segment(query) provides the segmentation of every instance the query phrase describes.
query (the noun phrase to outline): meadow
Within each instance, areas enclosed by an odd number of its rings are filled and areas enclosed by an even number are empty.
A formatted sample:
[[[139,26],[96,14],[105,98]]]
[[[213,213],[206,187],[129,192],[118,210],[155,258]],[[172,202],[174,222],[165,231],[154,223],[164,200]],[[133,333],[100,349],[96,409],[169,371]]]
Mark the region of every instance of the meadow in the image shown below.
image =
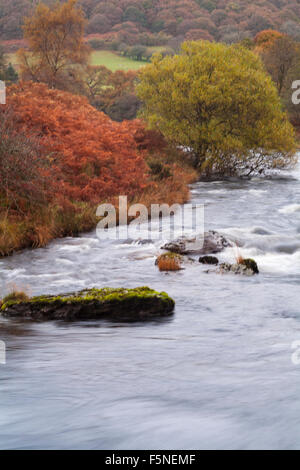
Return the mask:
[[[95,65],[100,65],[105,66],[112,71],[121,70],[127,71],[128,70],[138,70],[147,63],[144,61],[136,61],[126,57],[120,56],[115,53],[111,51],[102,50],[100,51],[93,51],[91,55],[91,64],[97,66]],[[7,62],[12,64],[18,70],[18,63],[17,56],[14,52],[6,55]]]
[[[91,64],[96,66],[99,65],[105,66],[113,72],[117,70],[122,70],[126,71],[131,70],[138,70],[147,64],[147,62],[134,60],[130,58],[121,56],[116,53],[112,51],[106,50],[94,50],[91,54]],[[6,55],[7,62],[12,64],[16,68],[18,68],[18,62],[16,53],[10,53]],[[151,51],[153,51],[153,53],[158,52],[164,49],[164,47],[151,47]]]
[[[138,61],[125,57],[118,55],[112,51],[102,50],[97,51],[93,51],[91,55],[91,65],[101,65],[106,67],[114,72],[117,70],[138,70],[147,63],[144,61]]]

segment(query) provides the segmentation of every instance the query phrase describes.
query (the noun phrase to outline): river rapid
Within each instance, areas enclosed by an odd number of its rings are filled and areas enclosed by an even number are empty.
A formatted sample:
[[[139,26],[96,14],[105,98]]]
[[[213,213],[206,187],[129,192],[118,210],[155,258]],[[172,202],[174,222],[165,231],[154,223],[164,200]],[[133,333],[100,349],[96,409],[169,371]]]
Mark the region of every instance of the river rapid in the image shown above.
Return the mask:
[[[100,241],[94,232],[77,237],[54,241],[47,248],[25,251],[0,261],[1,297],[15,285],[26,289],[30,295],[61,293],[89,287],[120,286],[133,287],[145,285],[168,293],[177,301],[174,317],[141,324],[123,324],[100,321],[68,323],[60,322],[36,322],[0,319],[0,339],[6,343],[6,364],[0,364],[0,449],[198,449],[300,449],[300,366],[291,344],[300,339],[300,167],[269,178],[255,178],[250,181],[202,182],[192,185],[192,203],[205,204],[205,228],[217,230],[234,238],[242,245],[241,255],[257,259],[261,274],[253,278],[205,273],[205,267],[196,263],[177,273],[160,273],[154,263],[162,242],[142,243],[138,240],[128,241]],[[235,249],[229,248],[219,256],[221,261],[234,261]]]

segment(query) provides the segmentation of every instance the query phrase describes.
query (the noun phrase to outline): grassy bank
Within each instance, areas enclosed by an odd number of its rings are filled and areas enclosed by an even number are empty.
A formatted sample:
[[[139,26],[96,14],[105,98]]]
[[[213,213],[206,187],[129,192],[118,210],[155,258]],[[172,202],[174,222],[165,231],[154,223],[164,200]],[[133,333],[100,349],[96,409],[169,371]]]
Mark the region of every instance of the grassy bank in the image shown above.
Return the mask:
[[[69,236],[75,236],[83,232],[93,231],[100,219],[96,217],[96,213],[97,205],[88,203],[73,203],[66,206],[55,204],[36,212],[22,216],[5,212],[0,213],[0,256],[2,257],[10,255],[23,249],[44,247],[54,239]],[[188,185],[196,180],[197,176],[193,170],[188,167],[180,167],[176,165],[172,169],[172,176],[159,182],[155,181],[150,181],[150,183],[144,191],[129,199],[129,204],[142,203],[150,210],[151,204],[161,204],[166,203],[171,205],[175,203],[183,204],[189,200],[190,195]],[[118,195],[102,202],[112,202],[118,209]]]

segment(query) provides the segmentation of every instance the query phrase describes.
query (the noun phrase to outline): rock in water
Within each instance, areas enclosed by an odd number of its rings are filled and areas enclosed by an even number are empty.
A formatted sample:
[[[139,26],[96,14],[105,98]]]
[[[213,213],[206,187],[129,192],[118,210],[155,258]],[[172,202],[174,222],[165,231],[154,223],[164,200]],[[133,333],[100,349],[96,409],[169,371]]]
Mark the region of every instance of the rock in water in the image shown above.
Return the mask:
[[[93,289],[84,290],[76,293],[53,296],[46,296],[34,297],[27,300],[9,300],[6,302],[3,298],[1,310],[2,315],[6,317],[29,318],[36,320],[78,320],[107,319],[121,321],[143,321],[164,316],[171,315],[174,310],[175,302],[164,292],[159,293],[146,287],[130,289],[123,288],[117,289],[113,288]]]
[[[199,263],[209,265],[218,265],[219,263],[219,259],[213,256],[204,256],[199,258]]]
[[[218,272],[222,274],[227,273],[231,273],[240,275],[251,276],[258,274],[259,274],[259,272],[257,264],[254,260],[250,259],[245,259],[247,260],[244,260],[240,263],[232,264],[228,263],[224,263],[220,264],[219,270]]]
[[[218,253],[224,250],[225,248],[233,246],[232,242],[227,239],[222,235],[215,231],[205,232],[204,237],[197,239],[195,237],[191,238],[187,237],[181,237],[163,246],[162,249],[172,252],[184,255],[189,254],[198,254],[205,255],[213,253]]]
[[[241,262],[242,265],[246,266],[246,268],[250,270],[255,274],[259,274],[259,271],[258,266],[255,260],[249,258],[247,259],[243,259]]]

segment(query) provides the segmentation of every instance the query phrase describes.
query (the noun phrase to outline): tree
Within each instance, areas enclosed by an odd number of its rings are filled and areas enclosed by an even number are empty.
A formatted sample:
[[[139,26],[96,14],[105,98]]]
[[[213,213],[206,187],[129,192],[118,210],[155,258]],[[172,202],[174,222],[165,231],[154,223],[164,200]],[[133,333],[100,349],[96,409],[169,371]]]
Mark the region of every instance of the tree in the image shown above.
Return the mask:
[[[145,26],[146,22],[146,19],[144,14],[140,9],[135,7],[136,6],[128,6],[128,7],[125,11],[123,17],[123,21],[128,22],[126,21],[130,21],[138,23],[144,26]]]
[[[115,26],[122,28],[128,21],[136,26],[138,32],[132,33],[133,37],[129,44],[133,45],[141,42],[138,38],[140,33],[156,33],[160,32],[167,33],[175,37],[179,35],[179,31],[185,22],[199,20],[203,24],[189,29],[197,30],[201,29],[211,34],[215,40],[228,39],[229,34],[235,33],[234,29],[238,27],[240,32],[246,32],[249,37],[264,29],[275,27],[281,31],[286,33],[298,40],[300,36],[300,29],[299,25],[300,13],[298,0],[254,0],[250,1],[240,0],[140,0],[78,0],[88,20],[88,32],[98,31],[108,35],[111,42],[114,36],[112,30]],[[7,40],[21,38],[22,34],[22,21],[24,17],[30,15],[39,0],[0,0],[0,39]],[[232,32],[221,33],[220,28],[225,26],[232,27]],[[53,4],[55,0],[42,0],[49,5]],[[189,31],[185,29],[184,34]],[[103,18],[99,19],[98,15]],[[107,29],[107,33],[103,32]]]
[[[104,15],[96,14],[91,20],[89,23],[88,28],[88,33],[95,33],[104,34],[110,31],[112,27],[112,25],[107,19]]]
[[[273,22],[268,18],[261,16],[258,14],[253,14],[248,22],[248,26],[249,30],[255,32],[253,33],[258,33],[258,32],[263,30],[272,29],[273,25]]]
[[[141,103],[140,101],[134,93],[125,93],[119,97],[116,97],[115,101],[109,106],[105,108],[105,112],[113,121],[121,122],[125,120],[131,120],[135,119],[139,110]]]
[[[137,93],[143,103],[142,115],[148,122],[151,128],[159,129],[169,141],[192,150],[196,165],[200,170],[208,173],[231,174],[245,173],[249,175],[256,171],[261,171],[266,168],[285,166],[293,161],[295,145],[293,129],[282,110],[277,91],[270,78],[266,73],[259,57],[240,46],[227,46],[223,44],[200,41],[183,43],[181,55],[163,58],[159,55],[154,56],[153,63],[142,69],[139,76],[140,82],[137,88]]]
[[[66,82],[71,84],[74,73],[74,69],[87,64],[89,53],[89,48],[85,45],[84,38],[84,33],[85,21],[82,10],[76,7],[77,0],[69,0],[65,3],[56,2],[52,8],[42,4],[38,5],[33,16],[25,19],[24,32],[24,38],[27,40],[29,47],[28,53],[23,49],[19,51],[18,57],[20,63],[21,75],[23,79],[30,79],[34,81],[47,83],[51,87],[66,88]]]
[[[120,71],[112,72],[103,66],[98,67],[88,66],[87,71],[86,78],[85,78],[87,93],[90,103],[98,109],[102,111],[116,121],[130,120],[136,118],[137,112],[140,106],[140,100],[134,95],[137,76],[136,72],[132,71]]]
[[[5,77],[5,81],[9,84],[14,83],[18,81],[18,74],[10,62],[7,68],[6,67]]]
[[[147,48],[144,46],[140,45],[136,45],[132,47],[128,53],[129,56],[136,60],[140,60],[139,61],[143,60],[143,59],[147,53]]]
[[[297,60],[300,61],[300,52],[299,47],[292,39],[287,36],[281,36],[273,42],[270,46],[265,48],[261,53],[263,61],[274,82],[277,87],[279,95],[281,96],[286,86],[286,82],[290,72]]]
[[[17,73],[11,64],[12,63],[9,63],[8,67],[6,62],[3,47],[2,49],[0,44],[0,80],[4,81],[8,84],[16,82],[18,79],[18,75]]]
[[[277,39],[281,38],[285,35],[284,34],[278,31],[274,30],[264,30],[260,32],[255,36],[254,41],[256,47],[258,51],[263,51],[273,46]]]

